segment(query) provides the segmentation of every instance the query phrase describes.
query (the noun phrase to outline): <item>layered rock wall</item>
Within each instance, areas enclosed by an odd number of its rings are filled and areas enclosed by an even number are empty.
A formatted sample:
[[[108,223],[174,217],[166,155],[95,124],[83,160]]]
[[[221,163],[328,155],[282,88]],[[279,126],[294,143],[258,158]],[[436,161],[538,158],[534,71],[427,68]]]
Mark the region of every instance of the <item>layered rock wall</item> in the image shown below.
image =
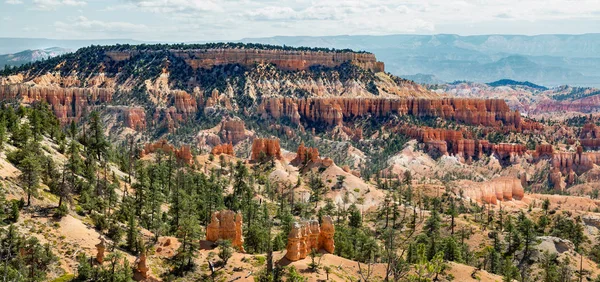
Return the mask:
[[[215,66],[231,64],[238,64],[246,66],[251,66],[255,64],[268,63],[276,65],[279,69],[294,71],[307,70],[312,66],[318,66],[335,67],[341,65],[342,63],[349,62],[362,68],[376,72],[384,72],[384,62],[378,62],[374,54],[349,52],[333,52],[311,51],[283,50],[236,49],[228,48],[216,48],[214,49],[182,50],[169,50],[172,54],[183,59],[186,63],[194,69],[202,68],[209,69]],[[105,53],[108,59],[114,61],[121,61],[129,59],[137,54],[137,51],[113,51]]]
[[[462,188],[463,195],[478,202],[497,205],[499,201],[521,200],[524,195],[524,190],[521,184],[521,180],[515,177],[499,177],[483,183],[474,183]]]
[[[461,131],[444,129],[425,127],[406,127],[400,129],[400,133],[404,134],[420,142],[425,144],[426,151],[438,153],[442,155],[453,155],[463,158],[467,160],[472,159],[478,159],[485,155],[493,154],[502,159],[507,159],[513,163],[517,161],[519,156],[523,156],[527,151],[525,145],[508,143],[492,144],[487,140],[465,139],[470,134],[465,131]]]
[[[298,123],[302,121],[313,122],[323,122],[329,125],[342,125],[344,119],[369,115],[376,116],[384,116],[389,114],[408,115],[420,117],[439,117],[443,119],[452,120],[469,125],[478,125],[499,127],[503,126],[515,130],[539,128],[539,124],[522,120],[518,111],[511,111],[504,100],[494,100],[450,98],[436,99],[414,99],[408,98],[404,99],[354,98],[307,98],[301,99],[276,97],[264,99],[258,108],[258,112],[265,117],[270,116],[277,119],[284,116],[290,118],[292,122]]]
[[[247,138],[245,126],[244,122],[241,120],[227,120],[222,122],[219,134],[222,140],[226,143],[230,143],[234,145]]]
[[[70,88],[38,86],[33,86],[25,84],[16,84],[14,85],[6,85],[0,86],[0,99],[5,100],[17,100],[26,103],[32,103],[38,101],[42,101],[47,102],[61,123],[65,124],[73,120],[77,121],[82,115],[91,111],[90,106],[99,103],[107,103],[111,101],[115,90],[107,88],[80,88],[76,87]]]

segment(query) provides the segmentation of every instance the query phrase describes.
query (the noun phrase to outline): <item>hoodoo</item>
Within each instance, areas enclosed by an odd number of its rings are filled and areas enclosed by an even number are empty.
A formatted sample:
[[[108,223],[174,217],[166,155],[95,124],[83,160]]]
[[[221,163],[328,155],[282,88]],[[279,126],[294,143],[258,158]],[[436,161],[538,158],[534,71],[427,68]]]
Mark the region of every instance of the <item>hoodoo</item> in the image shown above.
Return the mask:
[[[322,224],[321,226],[317,220],[312,220],[292,223],[292,228],[288,236],[288,243],[286,249],[286,258],[291,261],[295,261],[306,258],[309,253],[314,249],[318,250],[323,249],[330,253],[334,253],[334,240],[333,238],[335,230],[331,217],[325,215],[322,219]]]
[[[206,241],[216,242],[220,240],[230,240],[233,246],[242,252],[244,252],[242,232],[242,217],[241,213],[236,213],[230,210],[225,210],[221,211],[216,211],[212,214],[210,223],[207,228],[206,235]]]

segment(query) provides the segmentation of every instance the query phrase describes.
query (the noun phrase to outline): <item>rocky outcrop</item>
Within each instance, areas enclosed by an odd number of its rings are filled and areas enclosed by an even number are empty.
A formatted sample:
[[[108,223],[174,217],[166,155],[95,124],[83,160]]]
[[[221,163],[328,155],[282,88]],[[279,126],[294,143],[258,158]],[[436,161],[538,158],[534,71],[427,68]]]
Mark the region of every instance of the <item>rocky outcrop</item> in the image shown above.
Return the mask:
[[[592,169],[594,165],[600,165],[600,152],[583,152],[579,151],[577,152],[555,152],[552,161],[552,167],[557,169],[561,171],[563,175],[567,175],[571,170],[580,175]]]
[[[182,58],[194,69],[201,68],[205,68],[209,69],[216,65],[235,64],[250,66],[256,63],[268,63],[276,65],[279,69],[295,71],[302,70],[307,70],[312,66],[321,65],[319,66],[333,67],[341,65],[342,63],[349,62],[362,68],[376,72],[384,72],[384,63],[378,62],[373,54],[348,52],[332,52],[310,51],[282,50],[235,49],[206,49],[202,50],[197,50],[173,51],[174,55]]]
[[[198,109],[197,103],[196,99],[186,92],[181,90],[173,90],[171,96],[173,100],[173,104],[178,113],[182,114],[182,118],[186,118],[194,116]]]
[[[335,248],[334,239],[335,227],[332,218],[329,216],[323,216],[321,226],[321,231],[319,235],[319,247],[330,253],[334,253]]]
[[[181,162],[188,164],[193,164],[193,157],[190,146],[186,145],[182,145],[179,149],[176,148],[165,140],[162,139],[154,143],[150,143],[145,145],[141,153],[141,157],[157,152],[162,152],[168,154],[173,153],[177,159]]]
[[[552,145],[550,144],[538,144],[536,147],[536,148],[534,156],[537,159],[544,158],[548,158],[552,159],[554,155],[554,150]]]
[[[130,107],[125,109],[124,109],[122,113],[125,125],[130,128],[138,131],[142,131],[146,129],[146,117],[144,108],[140,107]]]
[[[297,165],[301,165],[306,164],[310,162],[313,163],[317,163],[321,161],[318,150],[317,148],[307,147],[306,148],[303,141],[299,146],[297,152],[295,159],[292,160],[292,164],[293,163]]]
[[[96,261],[100,264],[102,264],[104,260],[106,247],[106,241],[104,238],[100,237],[100,243],[96,244],[95,246],[97,250]]]
[[[331,217],[325,215],[322,219],[322,224],[315,220],[304,221],[300,222],[294,222],[288,236],[288,242],[286,248],[286,258],[291,261],[297,261],[306,258],[309,253],[314,249],[318,250],[323,249],[329,253],[333,253],[335,248],[333,238],[335,231]]]
[[[455,98],[427,99],[398,98],[400,99],[378,98],[306,98],[302,99],[286,98],[269,98],[263,100],[257,111],[264,117],[270,116],[276,119],[283,116],[290,118],[293,123],[308,122],[323,122],[329,125],[342,125],[344,119],[369,115],[374,116],[383,116],[391,114],[416,116],[421,117],[436,117],[459,122],[469,125],[478,125],[499,127],[503,126],[513,130],[519,130],[541,128],[539,124],[521,119],[519,111],[511,111],[504,100],[465,99]]]
[[[91,112],[90,107],[99,103],[107,103],[111,101],[115,91],[108,88],[80,88],[78,87],[66,88],[55,86],[34,86],[26,84],[17,84],[13,85],[6,85],[0,86],[0,99],[5,100],[15,100],[20,102],[29,104],[38,101],[47,102],[61,123],[66,124],[73,120],[78,121],[84,113]]]
[[[505,160],[511,163],[518,163],[518,157],[523,155],[528,151],[525,145],[521,144],[503,143],[495,144],[492,146],[492,150],[499,160]]]
[[[273,64],[283,70],[297,71],[302,70],[307,70],[312,66],[318,66],[335,67],[341,65],[342,63],[349,62],[362,68],[376,72],[384,72],[384,63],[378,62],[373,54],[368,53],[342,52],[331,52],[304,50],[276,50],[232,48],[207,48],[209,49],[169,50],[173,55],[184,59],[186,63],[194,69],[202,68],[209,69],[217,65],[237,64],[249,66],[266,63]],[[104,53],[108,59],[115,61],[122,61],[127,60],[140,53],[137,51],[109,51]]]
[[[571,241],[557,237],[549,236],[541,236],[536,238],[538,242],[539,240],[539,244],[534,247],[542,253],[546,251],[552,254],[561,254],[565,252],[574,251],[574,245]]]
[[[243,121],[238,119],[234,119],[230,120],[226,120],[221,123],[221,127],[219,133],[222,140],[226,143],[230,143],[234,145],[247,138],[246,132],[245,125]]]
[[[142,252],[137,260],[135,271],[138,273],[144,278],[148,278],[148,271],[150,270],[148,266],[146,260],[147,260],[146,251]]]
[[[500,201],[521,200],[524,195],[524,189],[519,178],[513,177],[499,177],[486,182],[478,183],[472,183],[461,188],[463,195],[478,202],[495,205]]]
[[[216,155],[220,155],[222,154],[234,156],[234,151],[233,146],[230,142],[229,144],[223,144],[212,147],[214,148],[211,150],[211,154]]]
[[[590,122],[583,126],[579,136],[580,140],[579,141],[582,147],[592,150],[596,150],[600,149],[600,127],[596,126],[595,124]]]
[[[251,153],[251,161],[259,161],[262,157],[278,159],[282,159],[280,144],[278,139],[268,139],[258,138],[253,141]]]
[[[465,139],[470,133],[462,131],[425,127],[406,127],[399,130],[399,132],[415,139],[420,142],[425,144],[425,150],[433,155],[441,156],[442,155],[453,155],[459,157],[464,160],[478,159],[485,155],[494,154],[499,160],[506,160],[511,163],[516,163],[519,157],[524,155],[527,151],[526,147],[521,144],[502,143],[498,144],[490,144],[488,140],[483,140]]]
[[[209,241],[216,242],[220,240],[230,240],[233,246],[244,253],[242,231],[242,217],[241,213],[236,213],[230,210],[224,210],[222,211],[216,211],[212,214],[210,223],[207,228],[206,235],[206,240]]]

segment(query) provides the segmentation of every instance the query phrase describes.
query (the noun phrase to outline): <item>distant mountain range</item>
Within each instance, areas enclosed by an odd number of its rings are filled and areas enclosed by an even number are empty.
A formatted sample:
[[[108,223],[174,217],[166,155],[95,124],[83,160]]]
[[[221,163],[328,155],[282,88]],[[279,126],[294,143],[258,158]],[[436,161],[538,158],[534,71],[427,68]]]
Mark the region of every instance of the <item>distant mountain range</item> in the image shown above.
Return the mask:
[[[56,39],[34,38],[0,38],[0,54],[11,54],[20,52],[26,50],[41,50],[56,47],[73,50],[92,45],[103,45],[126,44],[140,44],[146,42],[127,39],[111,39],[89,40],[68,40]]]
[[[57,47],[52,47],[52,48],[32,50],[27,50],[12,54],[0,55],[0,68],[2,68],[6,65],[13,66],[19,66],[27,63],[50,58],[60,55],[68,53],[74,51],[70,49],[61,48]]]
[[[487,82],[503,79],[526,81],[547,86],[554,86],[566,84],[588,86],[600,86],[600,34],[585,34],[583,35],[541,35],[537,36],[503,35],[462,36],[454,35],[406,35],[303,37],[280,37],[243,39],[242,42],[253,42],[278,45],[347,48],[373,52],[378,59],[386,63],[386,70],[394,74],[407,78],[419,74],[419,78],[427,78],[422,74],[433,74],[436,80],[450,82],[458,80],[462,81]]]
[[[334,36],[318,37],[298,36],[288,37],[282,36],[266,38],[246,38],[239,42],[295,46],[320,47],[372,51],[379,60],[385,62],[387,72],[423,83],[434,84],[457,81],[470,81],[483,83],[505,79],[529,82],[550,87],[560,85],[591,86],[600,87],[600,34],[523,36],[519,35],[492,35],[464,36],[440,34],[442,35],[397,35],[375,36]],[[28,49],[35,50],[57,47],[75,50],[81,47],[92,45],[158,43],[123,39],[87,40],[64,40],[17,38],[0,38],[0,54],[15,53]]]

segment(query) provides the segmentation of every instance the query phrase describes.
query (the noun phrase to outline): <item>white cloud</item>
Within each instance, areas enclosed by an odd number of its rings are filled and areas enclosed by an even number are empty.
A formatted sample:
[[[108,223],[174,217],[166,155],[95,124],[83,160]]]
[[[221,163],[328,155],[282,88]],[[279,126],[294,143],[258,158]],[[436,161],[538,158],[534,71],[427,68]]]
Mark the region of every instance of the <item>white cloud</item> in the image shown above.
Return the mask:
[[[58,21],[54,23],[57,31],[63,33],[74,35],[79,35],[92,36],[90,35],[131,34],[149,30],[147,26],[143,24],[137,24],[119,21],[115,22],[95,20],[91,20],[84,16],[80,16],[72,19],[68,22]]]
[[[6,4],[15,5],[23,4],[23,1],[19,0],[6,0],[5,2]]]
[[[39,10],[56,10],[58,7],[63,6],[84,6],[88,3],[87,2],[82,0],[33,0],[34,9]]]
[[[212,11],[222,11],[222,9],[218,1],[206,0],[127,0],[143,10],[155,13],[171,13],[175,12],[180,13],[192,13]]]
[[[559,32],[573,31],[570,33],[597,32],[600,22],[600,1],[596,0],[386,0],[94,0],[0,0],[0,3],[23,2],[39,10],[57,10],[56,17],[62,24],[97,30],[108,37],[120,37],[128,35],[109,34],[107,30],[126,29],[128,23],[136,22],[131,27],[137,39],[190,41],[217,40],[233,40],[250,37],[265,37],[279,35],[312,35],[317,36],[350,34],[438,33],[480,34],[485,33],[525,33],[529,34],[557,32],[551,26],[565,27]],[[16,21],[22,19],[33,26],[38,26],[41,31],[59,28],[74,33],[74,28],[48,26],[29,15],[21,16],[10,14]],[[75,15],[84,15],[86,20],[67,19]],[[85,6],[87,2],[89,7],[76,12],[79,8],[63,9],[67,7]],[[9,28],[0,26],[0,32],[12,34]],[[150,27],[140,31],[140,25]],[[103,21],[111,24],[102,25]]]

